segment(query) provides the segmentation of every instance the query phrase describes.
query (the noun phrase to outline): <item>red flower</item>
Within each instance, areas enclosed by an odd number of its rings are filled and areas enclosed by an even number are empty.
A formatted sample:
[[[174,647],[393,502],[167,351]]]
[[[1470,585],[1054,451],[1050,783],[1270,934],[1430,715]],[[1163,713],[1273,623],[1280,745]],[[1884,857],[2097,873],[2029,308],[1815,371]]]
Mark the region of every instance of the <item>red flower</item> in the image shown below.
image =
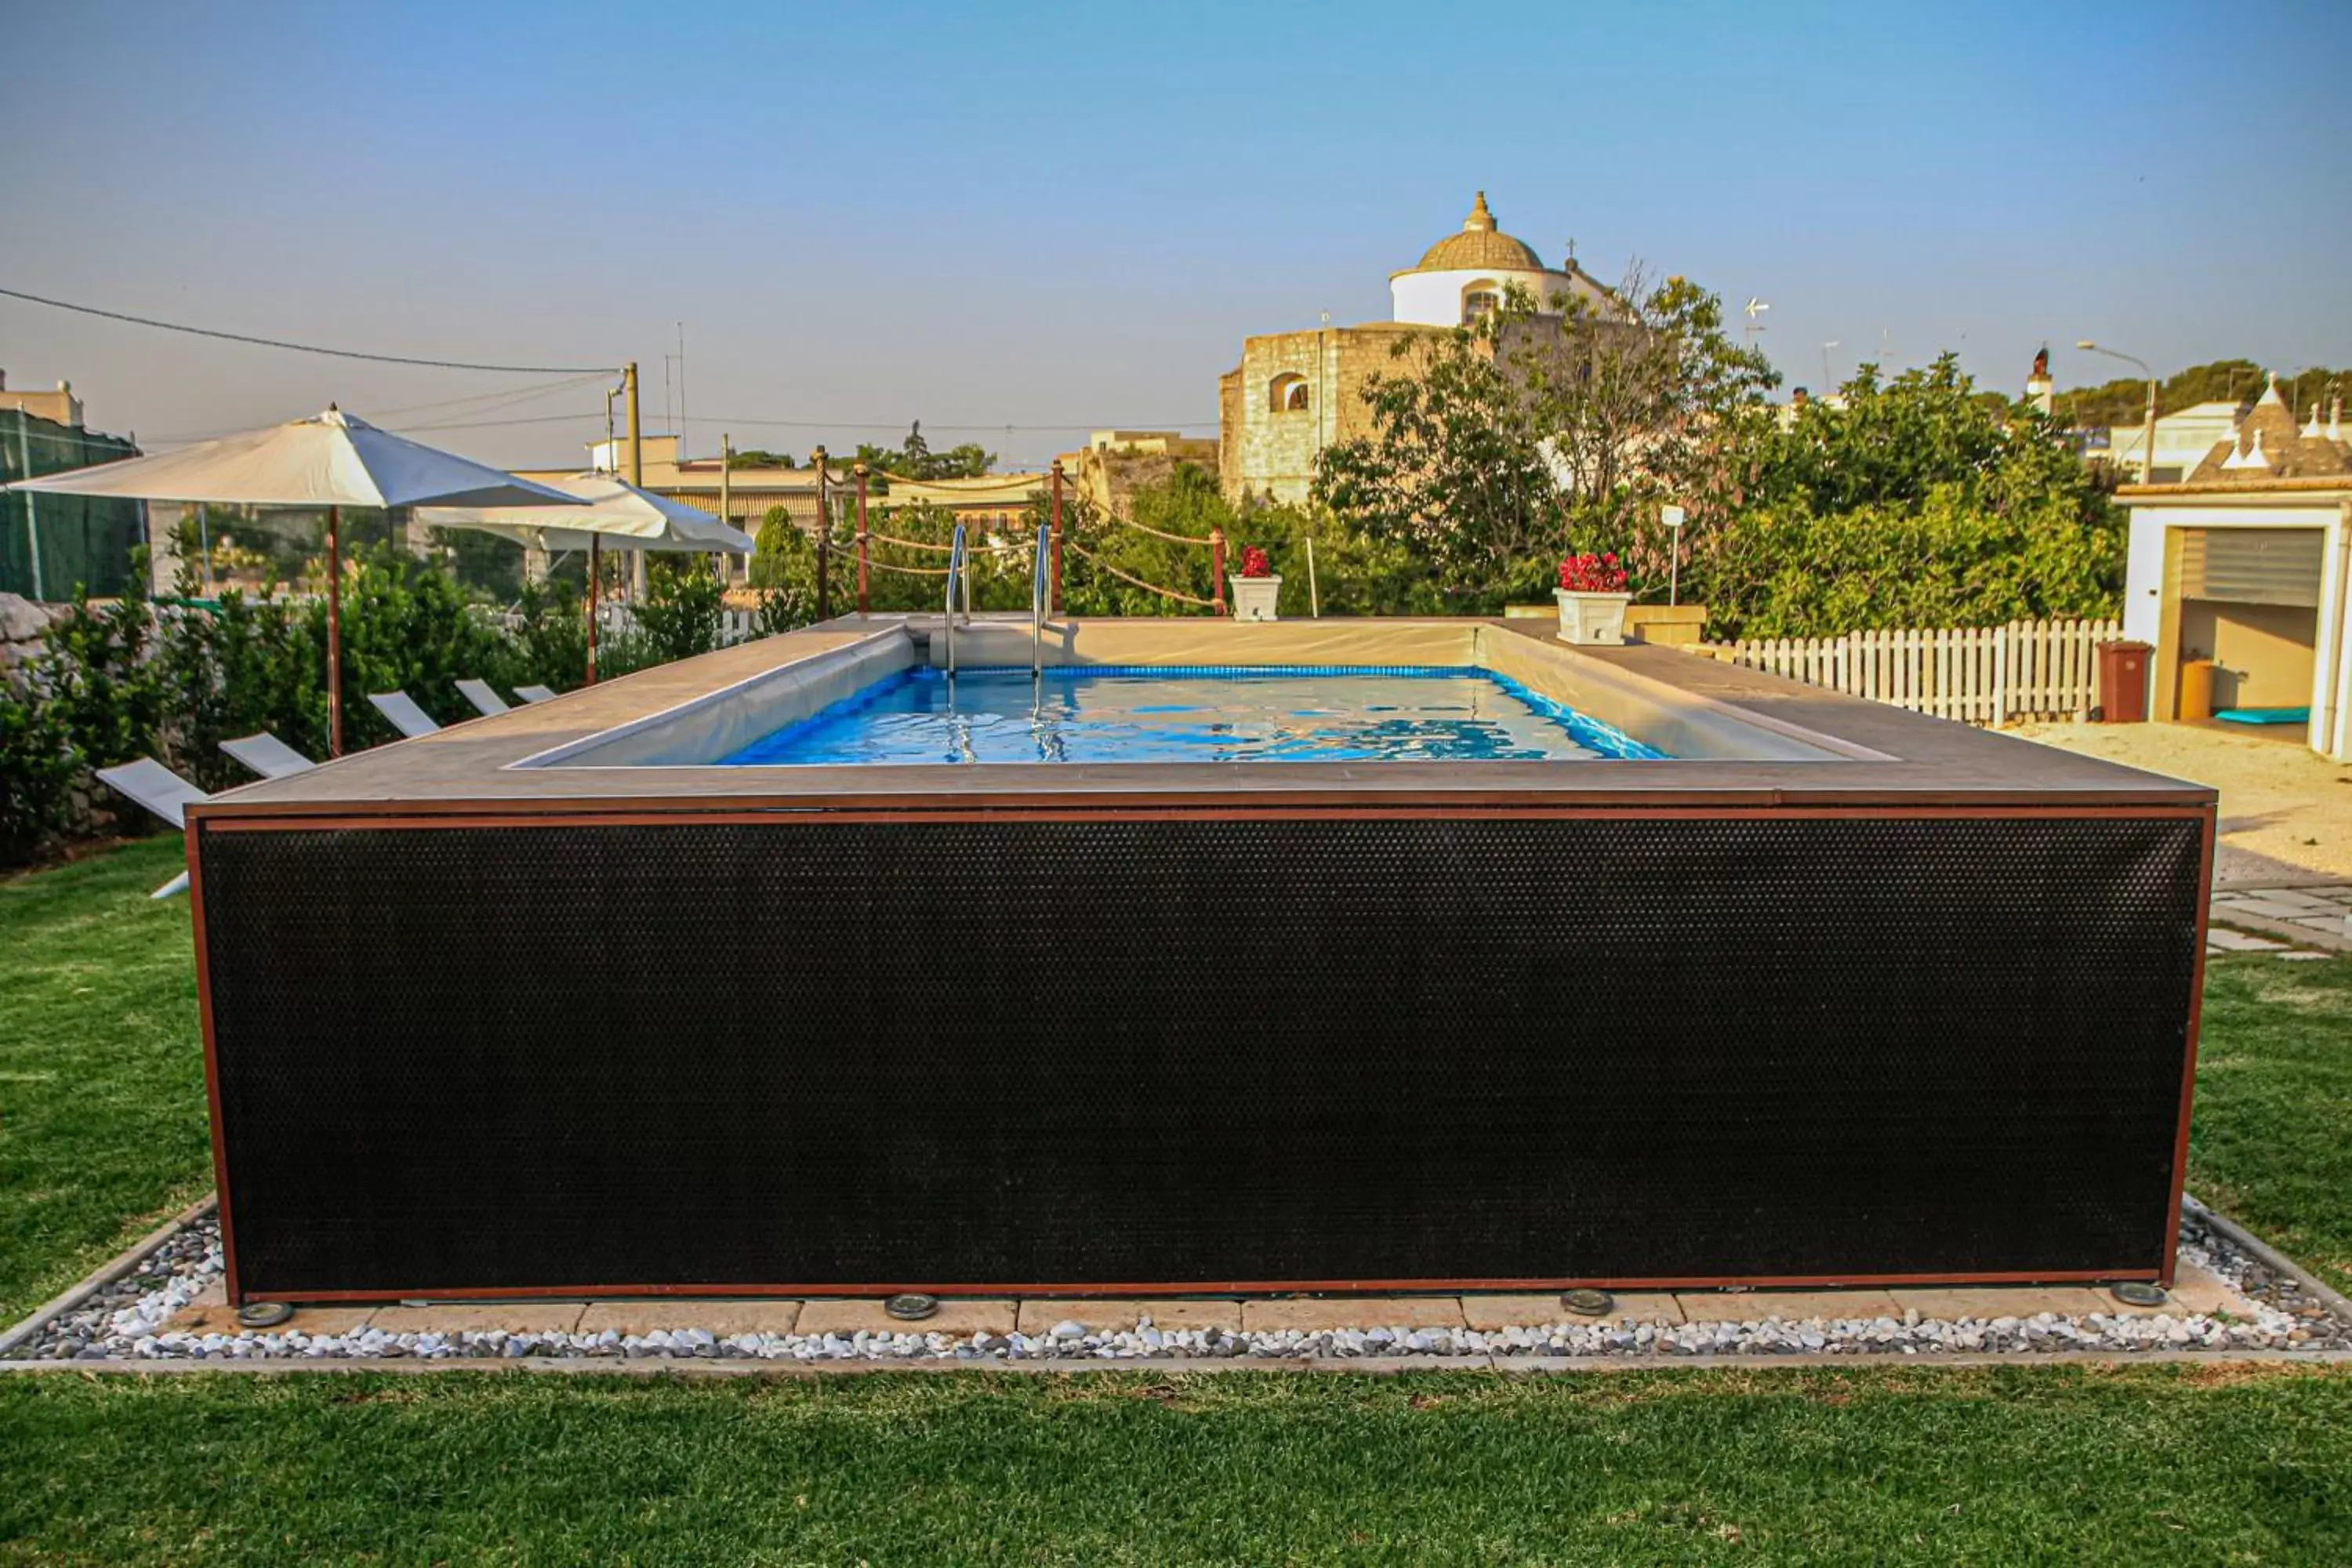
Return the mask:
[[[1274,575],[1271,561],[1264,548],[1250,546],[1244,548],[1240,574],[1244,578],[1265,578]]]
[[[1564,591],[1579,593],[1617,593],[1626,591],[1628,577],[1613,552],[1599,554],[1585,553],[1563,557],[1559,566],[1559,586]]]

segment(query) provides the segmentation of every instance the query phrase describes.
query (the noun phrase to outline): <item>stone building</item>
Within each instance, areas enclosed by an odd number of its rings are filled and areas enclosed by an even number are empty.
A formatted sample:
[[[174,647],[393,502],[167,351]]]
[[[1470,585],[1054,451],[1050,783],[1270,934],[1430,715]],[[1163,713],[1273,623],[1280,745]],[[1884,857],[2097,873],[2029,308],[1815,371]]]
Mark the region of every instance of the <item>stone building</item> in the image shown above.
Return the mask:
[[[1220,378],[1219,475],[1226,496],[1297,502],[1307,499],[1318,454],[1330,444],[1370,433],[1364,383],[1371,374],[1410,373],[1415,360],[1414,343],[1498,307],[1510,289],[1522,289],[1544,314],[1561,314],[1577,305],[1603,306],[1611,295],[1570,258],[1556,268],[1546,265],[1530,245],[1501,232],[1481,191],[1461,229],[1433,245],[1415,266],[1391,274],[1391,321],[1255,336],[1245,339],[1240,365]]]

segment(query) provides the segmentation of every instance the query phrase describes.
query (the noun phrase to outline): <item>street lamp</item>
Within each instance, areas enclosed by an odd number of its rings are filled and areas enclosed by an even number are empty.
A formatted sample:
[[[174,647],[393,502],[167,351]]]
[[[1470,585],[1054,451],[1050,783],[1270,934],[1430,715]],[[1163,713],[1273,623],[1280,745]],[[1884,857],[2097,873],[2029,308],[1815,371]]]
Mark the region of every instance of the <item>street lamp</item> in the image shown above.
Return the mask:
[[[2143,483],[2152,483],[2157,416],[2158,384],[2151,367],[2137,357],[2099,345],[2091,340],[2079,340],[2075,345],[2078,350],[2103,354],[2137,365],[2147,378],[2147,389],[2143,452]]]

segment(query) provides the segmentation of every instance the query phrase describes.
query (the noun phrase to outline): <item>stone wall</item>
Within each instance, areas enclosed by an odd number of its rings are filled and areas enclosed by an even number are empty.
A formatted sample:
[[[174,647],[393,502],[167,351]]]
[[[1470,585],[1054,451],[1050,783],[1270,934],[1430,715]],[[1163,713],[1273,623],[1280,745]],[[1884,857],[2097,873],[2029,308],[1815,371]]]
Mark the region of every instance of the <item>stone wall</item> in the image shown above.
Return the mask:
[[[0,591],[0,677],[4,677],[36,656],[40,650],[40,637],[56,614],[52,609],[13,594]]]
[[[1246,338],[1241,364],[1220,380],[1221,481],[1226,496],[1237,501],[1245,496],[1294,503],[1307,500],[1321,450],[1334,443],[1371,433],[1371,421],[1362,388],[1370,375],[1412,374],[1419,356],[1409,350],[1401,360],[1392,351],[1400,342],[1439,341],[1431,328],[1402,323],[1377,323]],[[1297,376],[1308,389],[1305,409],[1275,408],[1276,377]]]

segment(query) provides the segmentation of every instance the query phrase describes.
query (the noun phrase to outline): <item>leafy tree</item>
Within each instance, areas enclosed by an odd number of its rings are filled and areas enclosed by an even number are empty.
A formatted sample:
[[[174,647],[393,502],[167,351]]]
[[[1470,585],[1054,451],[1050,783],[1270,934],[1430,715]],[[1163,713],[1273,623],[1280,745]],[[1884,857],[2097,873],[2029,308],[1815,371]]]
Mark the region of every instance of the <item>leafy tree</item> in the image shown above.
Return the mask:
[[[648,569],[646,595],[637,608],[635,620],[645,646],[638,653],[644,664],[656,664],[711,652],[719,647],[722,631],[723,587],[704,556],[689,555],[679,563],[656,559]]]
[[[916,420],[904,442],[896,449],[861,443],[856,458],[876,470],[876,489],[886,494],[888,477],[924,480],[978,478],[989,473],[997,458],[976,443],[964,443],[942,452],[933,452]]]
[[[1783,423],[1746,429],[1741,507],[1724,525],[1699,537],[1683,578],[1694,599],[1708,604],[1710,630],[1718,637],[1811,637],[1874,627],[1983,626],[2012,619],[2112,614],[2120,590],[2125,542],[2122,517],[2053,423],[2026,405],[1989,402],[1948,354],[1885,383],[1868,363],[1843,389],[1843,408],[1815,401]]]
[[[1539,314],[1524,290],[1511,289],[1501,309],[1440,335],[1401,338],[1393,352],[1408,367],[1367,380],[1372,433],[1332,445],[1320,457],[1314,498],[1367,542],[1400,545],[1427,562],[1435,587],[1463,607],[1541,592],[1551,562],[1566,550],[1616,550],[1640,573],[1664,578],[1664,549],[1655,521],[1661,501],[1678,500],[1700,531],[1717,522],[1733,502],[1741,432],[1763,419],[1763,395],[1777,380],[1760,353],[1739,347],[1725,331],[1720,300],[1679,276],[1654,285],[1638,268],[1601,307],[1578,302],[1563,314]]]
[[[2159,382],[2158,414],[2170,414],[2206,402],[2248,403],[2263,392],[2268,374],[2250,358],[2230,358],[2185,368]],[[2094,385],[2057,392],[2053,400],[2053,414],[2062,425],[2074,429],[2139,426],[2146,415],[2146,380],[2125,375]],[[2352,388],[2352,372],[2315,365],[2280,380],[2281,395],[2305,418],[2316,406],[2325,415],[2333,398]]]

